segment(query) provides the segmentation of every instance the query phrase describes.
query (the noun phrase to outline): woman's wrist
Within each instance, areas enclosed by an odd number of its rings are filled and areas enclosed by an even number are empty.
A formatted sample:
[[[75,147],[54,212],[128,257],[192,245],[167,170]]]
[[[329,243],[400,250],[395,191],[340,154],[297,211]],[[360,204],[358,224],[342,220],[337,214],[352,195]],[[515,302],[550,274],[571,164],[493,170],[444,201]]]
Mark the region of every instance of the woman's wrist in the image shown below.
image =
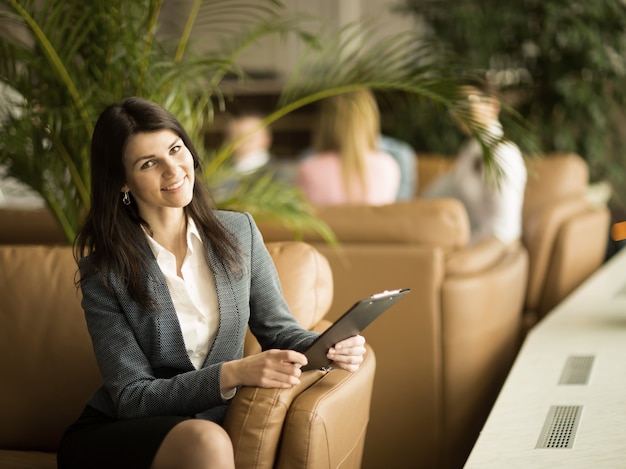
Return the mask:
[[[234,360],[232,361],[224,362],[221,367],[220,380],[220,391],[223,397],[227,396],[232,392],[234,396],[233,390],[237,388],[241,384],[237,378],[237,364],[238,360]]]

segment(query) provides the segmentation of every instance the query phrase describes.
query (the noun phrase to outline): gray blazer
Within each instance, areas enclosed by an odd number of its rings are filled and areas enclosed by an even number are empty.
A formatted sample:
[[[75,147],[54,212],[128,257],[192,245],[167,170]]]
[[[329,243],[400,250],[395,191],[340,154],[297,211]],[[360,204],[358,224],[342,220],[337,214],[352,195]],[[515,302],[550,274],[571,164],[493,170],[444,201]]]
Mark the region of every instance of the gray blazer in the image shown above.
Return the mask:
[[[120,419],[166,415],[195,416],[221,422],[228,406],[221,397],[219,382],[222,362],[242,358],[245,334],[248,324],[264,350],[271,348],[304,350],[318,335],[301,328],[291,315],[283,296],[276,269],[251,215],[236,212],[218,211],[217,216],[228,232],[236,234],[242,255],[242,271],[240,276],[227,271],[208,245],[207,256],[215,277],[220,314],[218,333],[202,367],[197,371],[188,357],[179,323],[165,279],[146,241],[145,250],[149,263],[145,279],[158,304],[156,312],[143,311],[130,297],[126,287],[114,274],[110,275],[113,291],[108,290],[98,275],[87,276],[82,286],[82,303],[97,362],[105,383],[91,398],[88,404],[113,418]],[[88,265],[91,258],[87,257],[80,261],[81,273]]]

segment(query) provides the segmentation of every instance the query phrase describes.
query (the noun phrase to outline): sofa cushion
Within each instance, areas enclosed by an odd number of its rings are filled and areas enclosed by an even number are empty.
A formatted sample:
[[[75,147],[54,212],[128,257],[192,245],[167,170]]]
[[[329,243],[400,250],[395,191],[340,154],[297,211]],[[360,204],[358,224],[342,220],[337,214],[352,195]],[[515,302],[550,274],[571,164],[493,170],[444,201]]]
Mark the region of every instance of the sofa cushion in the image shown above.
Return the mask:
[[[319,331],[327,326],[327,322],[322,320],[330,308],[333,298],[333,278],[330,266],[326,258],[310,245],[302,242],[290,241],[286,242],[271,242],[265,243],[276,267],[285,299],[293,315],[302,327]],[[246,355],[260,352],[261,348],[255,337],[248,331],[245,341],[244,350]]]
[[[468,216],[461,202],[453,199],[440,199],[434,200],[414,199],[381,206],[347,205],[320,207],[316,208],[316,216],[329,226],[341,244],[390,244],[399,245],[420,244],[440,247],[444,250],[455,250],[467,245],[470,233]],[[293,239],[297,234],[276,223],[262,222],[259,226],[266,241]],[[302,240],[313,243],[325,243],[320,234],[312,231],[301,232]]]
[[[55,451],[64,430],[80,413],[89,396],[100,383],[100,377],[93,353],[80,302],[80,293],[74,283],[76,267],[70,247],[18,246],[1,246],[0,251],[0,283],[3,292],[0,304],[0,368],[7,379],[3,379],[0,409],[0,447],[4,449],[36,449],[42,451]]]
[[[592,208],[585,198],[588,185],[588,166],[581,157],[572,153],[554,153],[541,158],[527,161],[528,176],[523,209],[523,226],[522,241],[529,254],[530,269],[525,306],[526,311],[536,314],[543,297],[547,294],[553,298],[548,307],[552,307],[557,303],[556,296],[546,290],[549,279],[549,272],[554,261],[555,249],[559,247],[558,241],[563,226],[574,220],[583,220],[590,215],[593,220],[597,220]],[[597,240],[597,230],[591,229],[586,242],[594,242],[588,268],[584,263],[570,267],[575,278],[584,279],[602,259],[605,239]],[[607,231],[603,227],[607,222],[602,221],[597,227],[601,233]],[[601,220],[605,215],[606,210],[599,209]],[[530,322],[536,322],[535,317]],[[541,311],[541,315],[548,311]]]
[[[4,450],[0,449],[0,468],[5,469],[30,469],[34,468],[39,469],[57,469],[57,462],[56,453],[35,451],[20,451]]]
[[[333,298],[333,281],[332,272],[326,258],[310,245],[302,242],[273,242],[266,245],[276,267],[280,279],[284,297],[290,308],[292,313],[302,327],[309,329],[313,328],[325,316],[329,309]]]
[[[61,228],[58,222],[48,208],[27,209],[21,208],[12,208],[4,207],[0,209],[0,244],[50,244],[67,245],[68,241]]]
[[[579,156],[572,153],[552,153],[541,158],[527,160],[528,177],[525,192],[523,211],[523,222],[526,226],[533,214],[540,213],[543,206],[561,199],[584,196],[587,190],[589,177],[587,163]]]

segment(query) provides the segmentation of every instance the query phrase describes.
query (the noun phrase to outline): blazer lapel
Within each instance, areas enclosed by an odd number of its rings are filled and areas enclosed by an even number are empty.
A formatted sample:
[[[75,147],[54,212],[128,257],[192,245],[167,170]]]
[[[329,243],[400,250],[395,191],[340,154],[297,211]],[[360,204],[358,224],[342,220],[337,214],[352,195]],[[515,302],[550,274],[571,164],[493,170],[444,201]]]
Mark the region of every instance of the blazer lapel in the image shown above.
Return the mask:
[[[214,341],[203,365],[210,364],[214,355],[213,350],[227,350],[237,347],[237,341],[232,333],[225,334],[224,331],[230,331],[238,333],[242,328],[242,317],[239,302],[242,296],[236,294],[233,279],[221,261],[216,255],[214,251],[207,244],[206,249],[206,253],[209,265],[214,275],[219,309],[219,328]]]
[[[157,331],[158,338],[163,344],[163,350],[167,350],[174,355],[173,358],[176,363],[187,365],[190,370],[195,368],[191,362],[187,353],[182,332],[165,277],[160,269],[152,251],[146,241],[143,246],[148,262],[147,281],[157,299],[157,322],[159,326],[159,331]]]

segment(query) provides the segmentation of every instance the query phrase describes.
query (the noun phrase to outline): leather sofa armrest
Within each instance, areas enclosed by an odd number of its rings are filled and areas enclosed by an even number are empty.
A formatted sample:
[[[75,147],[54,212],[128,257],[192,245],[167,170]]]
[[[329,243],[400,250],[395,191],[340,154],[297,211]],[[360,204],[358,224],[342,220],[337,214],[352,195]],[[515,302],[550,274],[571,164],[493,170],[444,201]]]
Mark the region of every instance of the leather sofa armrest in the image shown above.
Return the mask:
[[[353,373],[342,370],[323,371],[315,370],[304,372],[299,385],[289,389],[269,389],[253,387],[242,387],[233,400],[223,424],[233,443],[237,468],[252,468],[263,469],[303,467],[337,467],[348,461],[354,461],[349,467],[359,467],[369,415],[376,361],[373,350],[366,344],[367,351],[360,369]],[[276,461],[280,445],[280,453],[278,465]],[[315,462],[324,460],[325,464]]]
[[[312,385],[328,372],[320,370],[313,370],[302,373],[300,385],[287,389],[272,389],[253,387],[243,387],[238,391],[231,404],[225,419],[224,427],[232,439],[237,468],[273,469],[281,437],[283,424],[290,405],[297,396]]]
[[[511,246],[507,246],[495,237],[488,237],[451,254],[446,263],[446,271],[452,276],[470,274],[488,269],[501,259],[504,254],[510,249],[514,249],[514,246],[520,246],[518,244]]]
[[[526,301],[526,309],[535,310],[538,306],[551,261],[552,250],[559,231],[564,223],[586,212],[591,207],[582,195],[569,198],[557,200],[550,203],[530,214],[525,215],[523,225],[523,242],[529,252],[530,272]]]
[[[376,367],[376,357],[370,346],[366,344],[367,351],[360,369],[353,373],[342,370],[334,370],[324,375],[310,387],[298,395],[289,410],[285,422],[281,444],[281,453],[275,469],[310,468],[356,468],[361,467],[367,427],[369,420],[374,378]]]
[[[551,258],[541,299],[536,311],[540,317],[544,316],[601,266],[605,258],[610,224],[610,211],[607,206],[602,207],[590,206],[588,210],[566,221],[560,229],[558,233],[553,254]]]
[[[463,277],[457,276],[446,279],[442,288],[441,338],[442,356],[444,425],[446,433],[443,453],[450,457],[444,467],[462,467],[464,459],[459,461],[458,457],[469,454],[501,386],[513,362],[519,346],[522,332],[522,313],[528,268],[528,253],[522,247],[518,249],[506,251],[496,265],[482,272]]]

